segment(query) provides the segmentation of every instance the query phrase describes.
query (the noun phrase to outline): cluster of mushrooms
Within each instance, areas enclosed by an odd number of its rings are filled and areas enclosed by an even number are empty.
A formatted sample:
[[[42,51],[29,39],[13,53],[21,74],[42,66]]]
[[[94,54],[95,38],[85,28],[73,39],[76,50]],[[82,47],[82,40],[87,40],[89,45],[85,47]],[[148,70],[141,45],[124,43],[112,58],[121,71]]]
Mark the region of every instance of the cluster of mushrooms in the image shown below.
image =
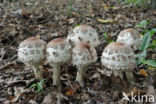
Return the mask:
[[[60,82],[60,66],[63,65],[71,63],[78,69],[76,79],[83,88],[84,84],[84,80],[83,80],[86,75],[85,74],[86,71],[88,66],[93,63],[97,60],[97,54],[95,49],[100,43],[98,35],[95,29],[90,26],[86,25],[81,25],[79,26],[74,28],[72,32],[66,37],[68,38],[56,38],[52,40],[46,45],[46,43],[42,40],[36,37],[31,37],[25,40],[21,43],[20,43],[18,51],[18,57],[21,61],[27,65],[32,67],[34,69],[35,77],[42,79],[43,77],[42,72],[39,67],[41,65],[44,63],[45,59],[49,65],[53,67],[53,85],[59,86]],[[134,51],[138,49],[141,44],[141,38],[139,34],[135,29],[130,28],[124,30],[120,32],[118,36],[117,41],[107,45],[102,54],[101,58],[102,66],[103,64],[106,68],[111,69],[115,77],[119,76],[117,77],[123,78],[122,72],[126,73],[127,80],[132,81],[134,80],[132,72],[136,65]]]

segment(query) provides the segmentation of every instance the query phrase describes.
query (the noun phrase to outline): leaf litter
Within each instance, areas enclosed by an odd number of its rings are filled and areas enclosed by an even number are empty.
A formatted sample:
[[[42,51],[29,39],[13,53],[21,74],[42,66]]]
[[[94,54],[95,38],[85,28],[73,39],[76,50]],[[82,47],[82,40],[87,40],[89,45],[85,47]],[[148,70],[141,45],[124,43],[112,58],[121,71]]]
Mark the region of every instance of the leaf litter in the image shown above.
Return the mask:
[[[106,39],[103,36],[104,33],[113,34],[122,30],[129,27],[134,27],[143,20],[150,20],[151,22],[148,28],[152,28],[156,26],[156,16],[154,11],[147,9],[141,9],[133,7],[130,7],[119,4],[115,1],[111,0],[72,0],[68,0],[68,2],[64,2],[63,0],[45,0],[45,3],[41,0],[21,0],[23,1],[15,0],[9,1],[5,0],[8,2],[1,2],[0,5],[0,103],[9,104],[9,103],[24,104],[53,104],[57,103],[58,97],[58,92],[54,86],[53,88],[51,79],[48,79],[45,83],[44,89],[39,93],[35,93],[31,90],[29,88],[31,85],[39,81],[35,79],[31,68],[26,66],[17,59],[17,51],[19,43],[25,39],[32,36],[37,36],[46,41],[47,42],[57,37],[64,37],[68,35],[69,31],[78,25],[83,24],[87,24],[92,26],[98,31],[101,43],[97,48],[98,56],[98,61],[94,64],[88,68],[86,82],[84,88],[80,88],[78,84],[75,82],[76,68],[68,65],[67,70],[62,70],[61,75],[62,85],[60,97],[64,97],[63,98],[62,104],[67,104],[65,103],[74,104],[117,104],[115,103],[124,104],[128,104],[128,101],[121,101],[122,97],[122,92],[126,92],[127,96],[131,92],[135,93],[139,91],[149,94],[155,95],[156,83],[156,73],[155,69],[154,69],[142,64],[137,66],[134,73],[137,87],[131,86],[120,79],[115,79],[110,76],[112,72],[101,66],[100,59],[101,54],[105,46],[108,44]],[[47,70],[51,68],[47,65],[45,63],[42,67],[44,74],[45,78],[50,74]],[[152,50],[150,54],[148,52],[148,57],[151,57],[151,59],[156,59],[156,50]],[[151,85],[149,86],[145,83],[149,76],[153,81]],[[111,40],[115,40],[118,35],[110,35]]]

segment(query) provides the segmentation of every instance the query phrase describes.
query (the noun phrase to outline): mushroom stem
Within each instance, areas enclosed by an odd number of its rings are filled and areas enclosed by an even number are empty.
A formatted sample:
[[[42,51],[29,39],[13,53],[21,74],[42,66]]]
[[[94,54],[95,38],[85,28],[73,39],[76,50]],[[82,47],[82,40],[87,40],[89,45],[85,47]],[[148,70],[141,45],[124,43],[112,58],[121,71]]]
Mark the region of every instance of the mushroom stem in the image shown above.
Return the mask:
[[[134,78],[133,71],[128,71],[124,72],[126,73],[127,80],[131,83],[135,82],[134,81]]]
[[[114,70],[114,76],[117,77],[117,76],[121,78],[122,80],[123,78],[122,71],[120,70]]]
[[[54,65],[53,68],[53,85],[54,85],[58,86],[60,83],[60,65]]]
[[[85,68],[79,67],[77,72],[76,81],[78,81],[81,87],[85,86],[84,85],[84,79],[86,72]]]
[[[44,78],[43,77],[42,73],[38,65],[33,65],[33,67],[32,67],[34,71],[35,77],[40,79]]]

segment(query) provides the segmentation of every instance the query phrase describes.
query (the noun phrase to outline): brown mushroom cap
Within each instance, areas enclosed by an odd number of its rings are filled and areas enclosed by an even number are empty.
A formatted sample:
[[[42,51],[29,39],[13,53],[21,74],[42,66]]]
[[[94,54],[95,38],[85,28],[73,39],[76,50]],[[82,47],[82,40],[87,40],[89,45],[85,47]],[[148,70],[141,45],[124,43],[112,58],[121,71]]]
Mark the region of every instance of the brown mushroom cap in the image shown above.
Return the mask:
[[[56,38],[52,40],[47,44],[47,48],[51,47],[55,46],[53,47],[60,45],[60,44],[64,44],[64,41],[67,39],[63,38]]]
[[[124,69],[122,70],[127,69],[132,69],[134,68],[136,64],[133,50],[128,46],[127,46],[124,44],[119,42],[115,42],[113,43],[112,43],[108,45],[107,46],[104,50],[102,55],[101,60],[102,64],[108,68],[113,70]]]
[[[18,51],[18,56],[19,60],[20,60],[24,63],[29,66],[37,64],[39,64],[43,63],[45,56],[45,45],[46,43],[42,40],[36,37],[32,37],[28,38],[22,42],[20,43]]]
[[[139,32],[132,28],[127,28],[129,29],[126,29],[120,32],[119,35],[122,37],[124,37],[125,33],[129,32],[130,33],[131,33],[132,38],[135,40],[140,38],[140,36]]]
[[[64,38],[58,38],[51,40],[47,45],[46,54],[47,52],[47,59],[48,63],[54,64],[55,63],[67,63],[71,58],[72,47],[71,46],[68,40]]]
[[[132,49],[137,50],[140,46],[142,42],[140,35],[140,33],[136,30],[132,28],[127,28],[129,29],[126,29],[120,32],[118,38],[117,37],[117,42],[121,42],[125,44],[126,45],[130,46]]]
[[[95,48],[86,43],[79,43],[78,46],[77,44],[75,48],[74,46],[72,57],[72,61],[74,65],[78,66],[82,66],[86,65],[86,66],[90,64],[91,63],[95,62],[97,59],[97,54]]]
[[[74,45],[79,44],[81,42],[87,43],[93,46],[94,47],[98,46],[100,42],[99,43],[99,38],[97,33],[95,29],[90,26],[86,25],[81,25],[76,27],[75,27],[72,32],[68,35],[67,39],[69,39],[73,44]]]

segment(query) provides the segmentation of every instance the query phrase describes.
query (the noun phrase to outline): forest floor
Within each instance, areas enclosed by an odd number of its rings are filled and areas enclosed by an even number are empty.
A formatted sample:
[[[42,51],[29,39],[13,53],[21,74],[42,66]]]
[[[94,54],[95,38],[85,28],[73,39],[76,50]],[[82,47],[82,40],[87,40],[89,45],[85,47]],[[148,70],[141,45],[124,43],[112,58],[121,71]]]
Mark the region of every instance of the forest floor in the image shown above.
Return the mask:
[[[34,78],[34,74],[32,68],[27,66],[17,59],[17,55],[18,47],[20,43],[27,38],[33,36],[39,37],[48,43],[51,40],[57,37],[66,37],[71,30],[76,26],[82,24],[86,24],[91,26],[96,29],[99,35],[101,43],[97,48],[98,60],[88,68],[87,72],[87,76],[85,80],[85,87],[81,88],[75,81],[76,72],[76,68],[72,66],[62,67],[61,70],[61,91],[60,95],[64,95],[63,96],[61,104],[138,104],[138,103],[122,100],[124,91],[131,98],[131,92],[133,92],[135,96],[136,94],[138,99],[140,95],[153,95],[156,102],[156,73],[155,68],[148,66],[144,64],[137,65],[134,71],[135,79],[135,85],[131,85],[124,80],[114,80],[110,77],[111,71],[102,66],[100,60],[101,54],[108,43],[116,40],[118,33],[122,30],[129,27],[133,28],[143,20],[149,20],[151,21],[147,28],[147,29],[151,29],[156,27],[156,11],[145,8],[137,8],[133,6],[119,4],[116,0],[97,0],[93,3],[89,0],[76,0],[71,3],[64,0],[46,0],[43,3],[42,0],[22,0],[21,2],[17,0],[18,1],[11,1],[8,3],[0,3],[0,104],[55,104],[58,100],[58,95],[60,91],[56,88],[52,86],[52,80],[50,77],[52,72],[49,70],[53,69],[47,64],[41,66],[42,70],[44,74],[44,78],[48,78],[44,82],[42,90],[39,92],[35,92],[36,89],[30,89],[30,86],[40,81]],[[147,56],[148,58],[156,60],[156,49],[152,50],[149,50]],[[104,33],[108,33],[107,40],[103,35]],[[145,71],[144,74],[139,72],[142,68]],[[136,28],[139,32],[144,31],[140,28]],[[152,39],[156,39],[156,33]],[[139,104],[150,104],[145,102]],[[117,82],[117,84],[114,84],[114,81]]]

